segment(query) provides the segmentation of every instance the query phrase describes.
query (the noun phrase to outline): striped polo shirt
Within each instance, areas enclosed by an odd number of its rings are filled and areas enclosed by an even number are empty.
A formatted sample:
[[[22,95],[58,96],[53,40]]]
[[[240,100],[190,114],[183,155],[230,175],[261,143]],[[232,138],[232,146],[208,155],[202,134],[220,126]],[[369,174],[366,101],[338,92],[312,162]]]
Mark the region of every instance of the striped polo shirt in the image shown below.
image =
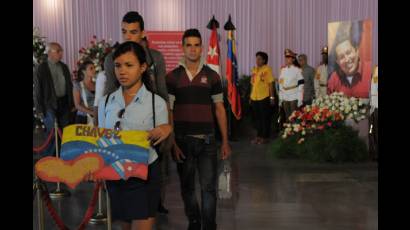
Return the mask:
[[[221,80],[219,75],[209,67],[203,64],[202,58],[197,72],[193,77],[186,67],[183,59],[178,67],[169,73],[166,78],[169,97],[171,110],[173,110],[175,133],[185,135],[199,135],[214,134],[214,127],[213,104],[219,102],[223,103],[223,97]]]

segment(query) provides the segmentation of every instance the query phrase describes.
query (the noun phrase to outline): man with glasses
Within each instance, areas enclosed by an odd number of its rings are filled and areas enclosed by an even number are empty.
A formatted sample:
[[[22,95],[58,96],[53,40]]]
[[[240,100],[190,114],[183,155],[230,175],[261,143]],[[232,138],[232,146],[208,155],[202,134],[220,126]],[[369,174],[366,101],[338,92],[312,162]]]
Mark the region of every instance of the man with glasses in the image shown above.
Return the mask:
[[[70,124],[74,117],[74,115],[73,88],[70,71],[67,65],[61,61],[63,53],[63,50],[60,44],[55,42],[48,43],[47,49],[48,59],[39,65],[37,73],[38,87],[38,98],[37,96],[39,111],[41,116],[44,116],[44,121],[47,133],[53,128],[55,119],[57,119],[58,125],[61,129]],[[55,146],[50,145],[49,149],[52,151]]]

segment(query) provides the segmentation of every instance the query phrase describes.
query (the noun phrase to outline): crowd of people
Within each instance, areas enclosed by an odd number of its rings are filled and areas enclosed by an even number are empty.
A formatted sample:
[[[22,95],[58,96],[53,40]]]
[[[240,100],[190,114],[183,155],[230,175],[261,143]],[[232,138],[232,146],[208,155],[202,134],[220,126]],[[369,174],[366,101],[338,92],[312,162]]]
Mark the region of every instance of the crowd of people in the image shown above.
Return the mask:
[[[222,85],[220,76],[206,65],[202,56],[202,40],[200,32],[196,29],[187,29],[182,37],[183,51],[184,55],[179,66],[169,73],[165,73],[165,62],[163,56],[159,51],[149,48],[145,37],[143,17],[137,12],[131,11],[124,15],[121,24],[123,43],[117,45],[105,58],[103,70],[97,74],[94,64],[91,60],[80,63],[75,81],[71,76],[68,66],[62,60],[63,49],[59,43],[53,41],[47,45],[47,58],[33,68],[34,102],[39,116],[44,118],[46,132],[50,132],[56,123],[60,129],[70,124],[87,124],[105,128],[121,130],[146,130],[150,141],[148,177],[146,181],[136,178],[117,181],[107,181],[107,190],[111,200],[112,219],[121,223],[122,229],[152,229],[157,212],[167,214],[168,210],[164,206],[170,154],[176,160],[186,215],[188,219],[188,229],[216,229],[216,208],[217,148],[214,123],[218,124],[222,139],[220,150],[222,159],[228,158],[231,153],[231,148],[228,142],[226,112],[223,103]],[[201,190],[201,206],[197,201],[195,193],[196,171],[198,171]],[[92,175],[88,175],[84,180],[93,180]],[[51,145],[49,155],[53,153]]]
[[[46,131],[50,133],[56,121],[60,129],[70,124],[89,124],[104,128],[123,130],[146,130],[152,144],[149,153],[149,170],[147,182],[137,178],[131,178],[126,181],[107,181],[107,189],[111,199],[112,215],[113,220],[120,221],[123,229],[152,229],[157,212],[168,214],[164,204],[170,156],[172,156],[177,165],[182,197],[189,230],[215,230],[216,226],[217,143],[215,137],[215,131],[218,127],[221,134],[220,154],[223,160],[231,155],[231,148],[228,142],[227,116],[225,110],[221,77],[205,64],[202,56],[202,40],[200,32],[196,29],[187,29],[182,36],[183,57],[178,66],[167,75],[163,56],[159,51],[149,48],[144,31],[144,19],[138,12],[130,11],[124,15],[121,24],[123,43],[117,45],[105,58],[103,71],[97,74],[93,61],[85,61],[78,66],[78,75],[73,82],[68,66],[62,60],[63,49],[58,42],[50,42],[47,47],[47,59],[34,68],[35,96],[34,100],[38,112],[44,119]],[[268,54],[261,51],[256,53],[256,66],[252,69],[250,102],[253,109],[257,134],[251,143],[263,144],[268,142],[271,131],[272,106],[278,106],[278,113],[282,111],[284,121],[295,110],[305,105],[310,105],[313,99],[339,89],[337,82],[341,75],[332,74],[329,81],[332,87],[328,88],[328,47],[321,49],[322,63],[315,69],[308,64],[307,54],[298,55],[289,49],[284,50],[285,65],[280,68],[279,76],[275,78],[268,63]],[[348,42],[343,41],[336,49],[337,62],[345,76],[356,76],[348,85],[358,84],[357,68],[351,65],[351,57],[356,49]],[[201,206],[198,202],[195,193],[197,170],[201,191]]]

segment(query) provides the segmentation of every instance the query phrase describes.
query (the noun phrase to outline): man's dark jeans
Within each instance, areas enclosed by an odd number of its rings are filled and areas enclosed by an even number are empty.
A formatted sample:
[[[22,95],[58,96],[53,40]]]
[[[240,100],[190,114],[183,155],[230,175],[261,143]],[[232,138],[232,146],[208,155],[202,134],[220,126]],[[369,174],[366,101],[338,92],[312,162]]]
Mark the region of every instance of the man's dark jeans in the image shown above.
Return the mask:
[[[189,136],[177,136],[176,139],[177,144],[185,156],[186,158],[183,163],[178,163],[177,168],[180,180],[181,192],[184,203],[185,213],[188,218],[190,223],[202,223],[203,230],[216,230],[216,190],[217,168],[217,155],[215,137],[211,136],[205,140]],[[201,190],[201,211],[199,210],[199,206],[195,194],[195,175],[196,169],[198,169],[199,175],[199,179]]]

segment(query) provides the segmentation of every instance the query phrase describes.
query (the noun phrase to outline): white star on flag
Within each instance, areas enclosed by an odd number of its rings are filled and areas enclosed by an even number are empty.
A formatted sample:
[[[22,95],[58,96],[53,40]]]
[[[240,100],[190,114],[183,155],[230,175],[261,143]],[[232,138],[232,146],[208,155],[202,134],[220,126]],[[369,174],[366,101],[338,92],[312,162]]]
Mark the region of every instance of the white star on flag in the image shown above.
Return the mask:
[[[209,46],[208,52],[207,54],[212,58],[214,58],[214,56],[218,56],[217,49],[216,45],[215,47],[213,47]]]

